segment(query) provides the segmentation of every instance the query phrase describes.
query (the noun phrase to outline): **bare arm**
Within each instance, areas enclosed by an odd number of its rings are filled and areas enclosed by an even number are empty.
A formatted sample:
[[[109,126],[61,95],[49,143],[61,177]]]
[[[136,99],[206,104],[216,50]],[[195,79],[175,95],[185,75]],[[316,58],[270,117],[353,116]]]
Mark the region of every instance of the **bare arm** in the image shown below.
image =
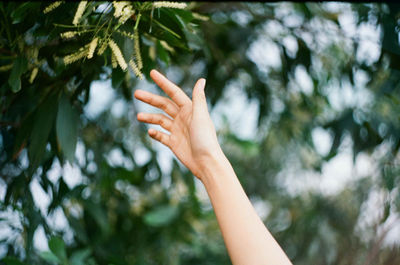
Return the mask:
[[[192,100],[178,87],[158,72],[152,69],[150,76],[166,93],[171,99],[140,90],[135,91],[135,97],[140,100],[163,110],[171,117],[161,114],[139,113],[137,117],[139,121],[160,125],[171,134],[167,134],[150,128],[148,134],[170,148],[177,157],[205,186],[212,204],[227,248],[233,265],[285,265],[291,263],[283,251],[260,219],[244,191],[232,167],[219,146],[214,126],[209,115],[204,91],[205,79],[199,79],[194,87]]]

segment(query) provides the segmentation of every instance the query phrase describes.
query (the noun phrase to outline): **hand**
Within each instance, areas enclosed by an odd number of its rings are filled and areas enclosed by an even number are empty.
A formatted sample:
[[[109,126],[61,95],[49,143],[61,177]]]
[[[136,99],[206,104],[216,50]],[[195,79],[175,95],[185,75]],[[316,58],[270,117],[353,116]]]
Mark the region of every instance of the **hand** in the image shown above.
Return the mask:
[[[197,177],[201,180],[203,169],[211,159],[219,157],[223,154],[218,142],[214,126],[208,112],[204,90],[205,84],[205,79],[199,79],[194,86],[192,100],[177,86],[157,71],[153,70],[149,73],[153,80],[171,99],[157,95],[141,90],[135,90],[134,97],[153,106],[161,109],[171,117],[161,114],[138,113],[137,118],[139,121],[159,125],[171,134],[167,134],[157,130],[149,129],[148,134],[153,138],[170,148],[180,161]]]

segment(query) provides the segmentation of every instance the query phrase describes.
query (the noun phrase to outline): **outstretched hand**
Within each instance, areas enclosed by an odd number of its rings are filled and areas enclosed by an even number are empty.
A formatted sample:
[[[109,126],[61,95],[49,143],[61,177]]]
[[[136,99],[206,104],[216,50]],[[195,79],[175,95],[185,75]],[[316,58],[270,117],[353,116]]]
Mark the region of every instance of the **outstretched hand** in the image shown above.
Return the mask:
[[[137,113],[137,119],[142,122],[157,124],[169,132],[169,134],[153,129],[148,129],[148,134],[153,138],[170,148],[180,161],[198,178],[202,180],[202,169],[210,159],[220,156],[222,152],[218,142],[214,126],[208,112],[204,90],[206,80],[202,78],[197,81],[193,89],[192,100],[176,85],[156,70],[151,70],[150,75],[153,80],[170,98],[161,96],[142,90],[136,90],[134,94],[135,98],[163,110],[169,117],[163,114],[145,113]]]

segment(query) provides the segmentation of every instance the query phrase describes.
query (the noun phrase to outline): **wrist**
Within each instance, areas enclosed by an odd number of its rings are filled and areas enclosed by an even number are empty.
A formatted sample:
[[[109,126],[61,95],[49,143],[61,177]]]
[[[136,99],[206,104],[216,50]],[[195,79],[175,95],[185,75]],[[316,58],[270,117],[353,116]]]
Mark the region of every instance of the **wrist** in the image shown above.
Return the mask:
[[[213,155],[205,156],[199,164],[199,175],[198,177],[207,188],[211,183],[215,181],[215,178],[220,178],[224,175],[228,174],[233,170],[229,162],[224,153],[220,149],[220,152],[215,152]]]

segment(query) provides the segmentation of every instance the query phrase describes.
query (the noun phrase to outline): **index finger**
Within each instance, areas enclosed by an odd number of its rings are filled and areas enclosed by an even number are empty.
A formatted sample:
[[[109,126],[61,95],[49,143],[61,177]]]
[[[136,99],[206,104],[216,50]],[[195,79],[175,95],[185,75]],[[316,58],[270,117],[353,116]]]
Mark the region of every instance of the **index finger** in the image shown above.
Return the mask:
[[[181,106],[191,103],[190,99],[179,87],[169,80],[163,75],[156,70],[154,69],[150,71],[150,76],[153,80],[180,108]]]

